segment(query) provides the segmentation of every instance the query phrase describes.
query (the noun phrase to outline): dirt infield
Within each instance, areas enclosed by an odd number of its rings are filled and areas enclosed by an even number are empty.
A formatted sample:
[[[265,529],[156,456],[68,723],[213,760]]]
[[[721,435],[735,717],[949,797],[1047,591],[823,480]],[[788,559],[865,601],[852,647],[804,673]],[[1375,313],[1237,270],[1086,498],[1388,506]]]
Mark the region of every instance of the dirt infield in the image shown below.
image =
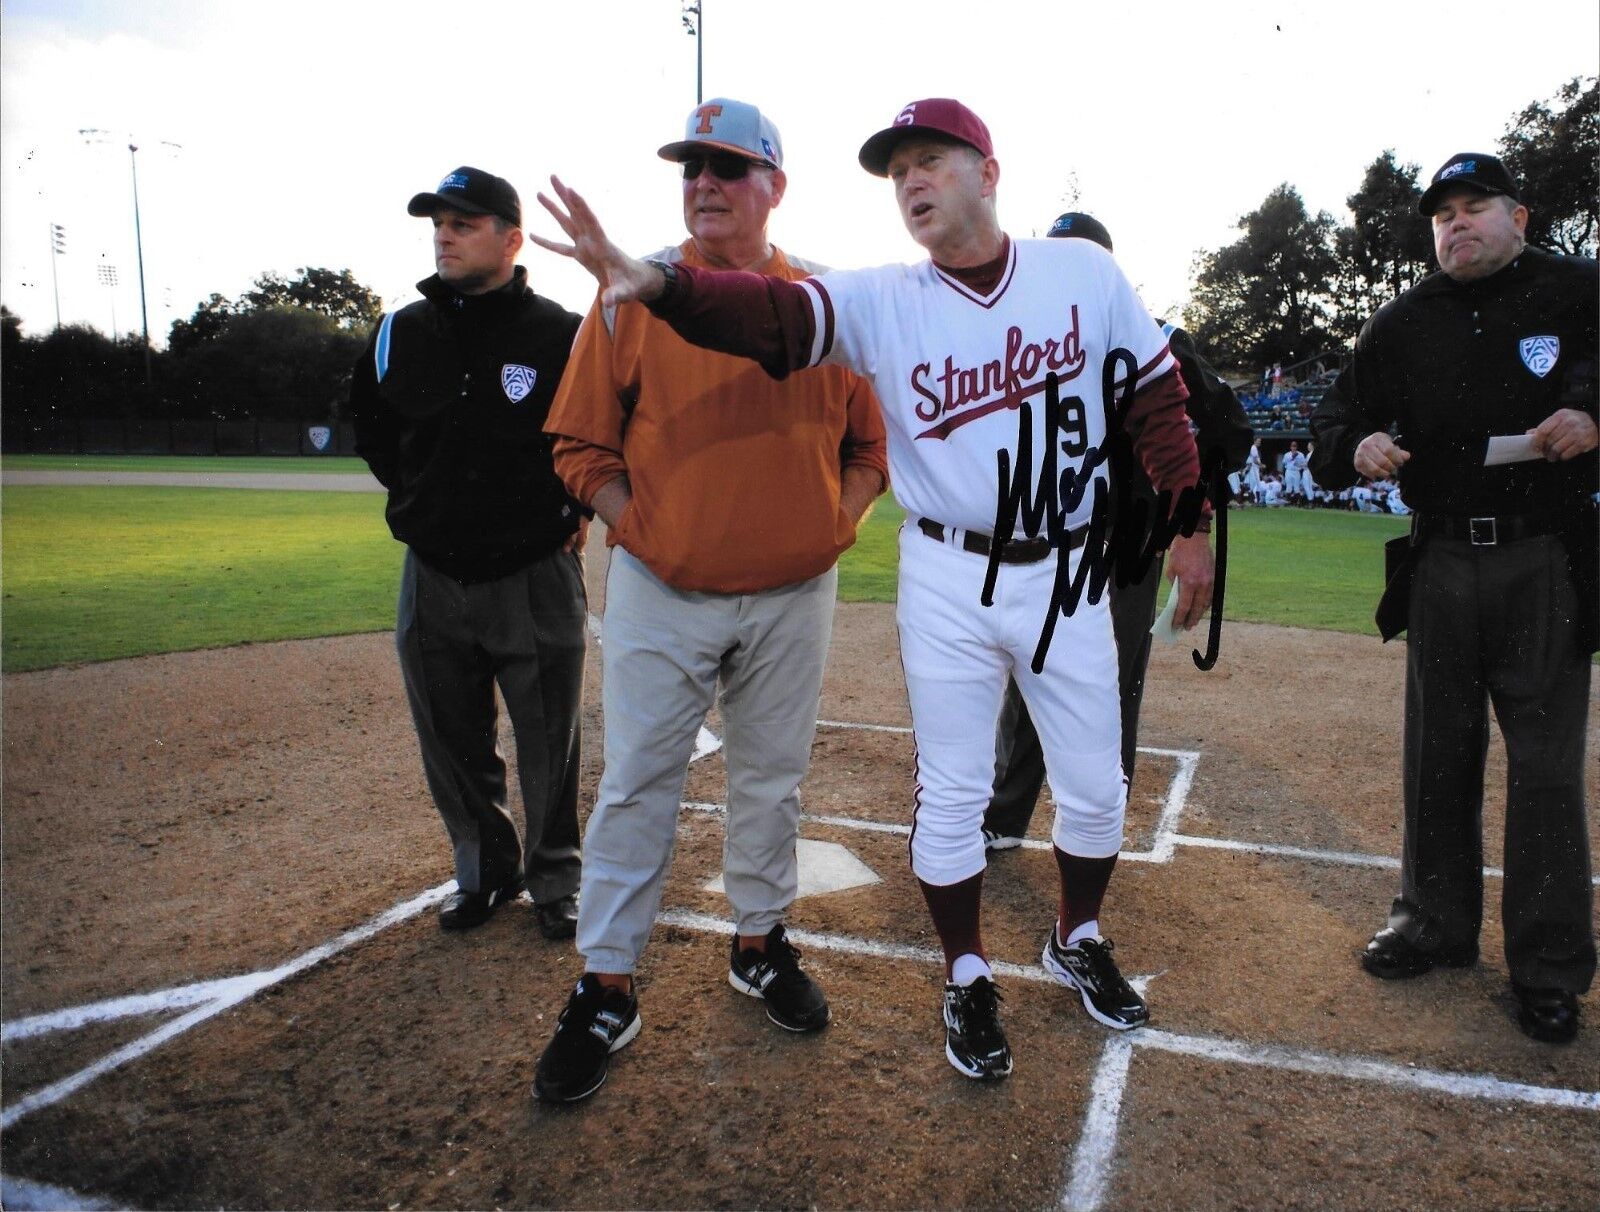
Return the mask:
[[[1054,866],[1045,844],[995,856],[986,881],[986,935],[999,969],[1017,1071],[996,1087],[963,1081],[943,1059],[936,943],[904,859],[912,758],[889,606],[840,607],[801,832],[854,854],[876,881],[800,899],[791,925],[835,1012],[820,1037],[787,1037],[726,983],[726,902],[707,886],[720,872],[723,765],[714,752],[692,767],[664,914],[641,970],[642,1033],[589,1104],[554,1110],[529,1101],[533,1065],[580,966],[570,946],[542,941],[524,903],[463,936],[440,933],[431,912],[449,877],[448,847],[424,789],[389,637],[366,636],[193,653],[6,677],[4,684],[4,1175],[127,1207],[1013,1208],[1587,1208],[1600,1207],[1600,1024],[1591,993],[1579,1042],[1563,1049],[1532,1044],[1512,1024],[1492,878],[1481,965],[1391,985],[1365,978],[1354,957],[1382,916],[1396,879],[1400,649],[1336,634],[1230,624],[1219,669],[1200,675],[1183,647],[1156,652],[1126,850],[1104,917],[1126,971],[1148,979],[1152,1026],[1123,1037],[1098,1028],[1037,966],[1053,903]],[[592,797],[601,745],[597,662],[590,660],[584,804]],[[1504,768],[1491,757],[1488,832],[1499,838]],[[1590,763],[1589,802],[1600,802],[1600,775]]]

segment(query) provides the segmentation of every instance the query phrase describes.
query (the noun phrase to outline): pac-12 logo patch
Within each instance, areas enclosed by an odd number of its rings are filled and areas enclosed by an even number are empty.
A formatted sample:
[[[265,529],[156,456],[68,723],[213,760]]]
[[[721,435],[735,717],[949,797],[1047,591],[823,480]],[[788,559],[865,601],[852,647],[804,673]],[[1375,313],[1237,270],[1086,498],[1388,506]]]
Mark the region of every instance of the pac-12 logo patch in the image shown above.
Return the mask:
[[[505,364],[502,369],[502,387],[506,396],[511,403],[520,403],[532,391],[538,374],[534,368],[518,364]]]
[[[1541,378],[1545,377],[1556,364],[1559,356],[1560,341],[1558,337],[1550,335],[1541,335],[1522,339],[1518,344],[1521,358],[1526,367],[1537,376]]]

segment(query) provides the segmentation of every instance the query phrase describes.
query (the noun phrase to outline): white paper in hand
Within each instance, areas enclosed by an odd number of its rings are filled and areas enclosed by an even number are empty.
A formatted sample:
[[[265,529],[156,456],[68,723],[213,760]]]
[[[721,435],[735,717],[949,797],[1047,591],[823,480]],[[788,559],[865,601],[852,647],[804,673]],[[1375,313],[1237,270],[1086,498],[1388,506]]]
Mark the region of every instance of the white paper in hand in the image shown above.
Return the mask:
[[[1488,441],[1484,465],[1489,466],[1532,460],[1542,457],[1534,448],[1531,436],[1525,434],[1504,436],[1491,436]]]
[[[1177,643],[1181,638],[1181,633],[1172,626],[1179,598],[1180,582],[1174,578],[1166,604],[1153,622],[1150,633],[1154,639],[1167,643]]]

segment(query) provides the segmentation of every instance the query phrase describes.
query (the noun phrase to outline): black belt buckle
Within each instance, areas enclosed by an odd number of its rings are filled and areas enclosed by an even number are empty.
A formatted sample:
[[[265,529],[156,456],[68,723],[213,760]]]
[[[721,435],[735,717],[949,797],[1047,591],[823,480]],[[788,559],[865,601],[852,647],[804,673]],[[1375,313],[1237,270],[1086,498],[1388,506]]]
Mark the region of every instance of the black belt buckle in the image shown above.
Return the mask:
[[[1472,546],[1493,546],[1498,544],[1496,518],[1492,517],[1475,517],[1469,519],[1469,539]]]

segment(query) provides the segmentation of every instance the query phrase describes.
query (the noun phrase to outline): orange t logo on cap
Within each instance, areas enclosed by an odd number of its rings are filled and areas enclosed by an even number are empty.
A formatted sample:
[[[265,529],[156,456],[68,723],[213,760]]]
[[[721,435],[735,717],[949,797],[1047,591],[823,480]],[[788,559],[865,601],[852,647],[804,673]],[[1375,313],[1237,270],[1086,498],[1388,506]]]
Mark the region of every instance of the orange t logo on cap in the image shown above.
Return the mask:
[[[722,114],[722,105],[706,104],[698,108],[695,112],[700,117],[700,122],[693,132],[701,135],[714,132],[711,119]]]

